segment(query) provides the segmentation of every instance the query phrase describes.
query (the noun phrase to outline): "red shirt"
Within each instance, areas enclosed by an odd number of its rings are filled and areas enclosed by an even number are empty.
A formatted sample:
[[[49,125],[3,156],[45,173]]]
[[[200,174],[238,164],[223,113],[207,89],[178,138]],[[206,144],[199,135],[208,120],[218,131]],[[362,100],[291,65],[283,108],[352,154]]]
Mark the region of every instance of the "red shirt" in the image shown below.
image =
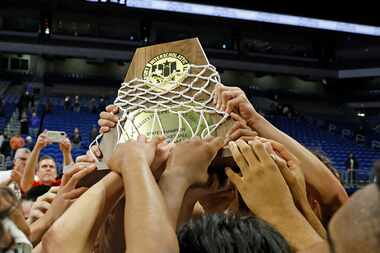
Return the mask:
[[[42,183],[43,182],[37,181],[33,181],[32,186],[32,187],[46,185]],[[61,179],[58,179],[54,181],[50,186],[60,186],[61,182]]]

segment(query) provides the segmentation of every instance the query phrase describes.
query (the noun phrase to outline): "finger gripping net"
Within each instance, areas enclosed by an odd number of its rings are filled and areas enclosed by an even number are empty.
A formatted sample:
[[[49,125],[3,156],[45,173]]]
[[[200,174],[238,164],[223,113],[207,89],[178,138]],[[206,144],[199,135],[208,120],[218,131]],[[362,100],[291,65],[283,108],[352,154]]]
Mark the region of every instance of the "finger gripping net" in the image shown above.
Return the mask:
[[[114,102],[118,106],[122,116],[117,123],[118,143],[123,142],[136,136],[142,134],[136,123],[136,118],[143,113],[150,113],[151,127],[148,137],[151,138],[155,135],[162,135],[167,136],[164,125],[162,121],[162,114],[167,113],[177,115],[178,119],[177,131],[171,139],[171,143],[179,140],[181,131],[188,131],[192,137],[197,136],[205,138],[213,133],[226,120],[229,115],[222,111],[216,109],[212,104],[215,91],[215,87],[220,81],[220,77],[215,67],[209,64],[205,65],[196,65],[190,64],[186,71],[182,72],[175,72],[170,75],[164,76],[156,73],[144,79],[137,78],[123,83]],[[189,122],[189,112],[197,116],[197,124],[190,124],[195,122]],[[213,114],[218,116],[210,123],[208,116]],[[126,130],[127,126],[129,126],[129,130]]]

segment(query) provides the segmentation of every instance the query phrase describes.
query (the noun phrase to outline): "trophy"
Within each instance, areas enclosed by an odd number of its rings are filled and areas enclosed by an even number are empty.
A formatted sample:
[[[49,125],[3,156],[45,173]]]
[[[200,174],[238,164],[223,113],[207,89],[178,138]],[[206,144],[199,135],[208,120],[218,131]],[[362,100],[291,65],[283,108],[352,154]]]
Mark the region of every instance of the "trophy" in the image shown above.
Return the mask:
[[[99,145],[103,155],[102,160],[98,165],[98,171],[104,175],[107,170],[105,163],[110,157],[116,145],[132,139],[136,139],[138,135],[142,134],[150,138],[164,135],[168,142],[177,142],[197,136],[204,138],[208,136],[224,136],[233,123],[225,112],[217,110],[213,102],[215,87],[220,81],[220,77],[215,67],[210,64],[197,38],[189,39],[139,48],[135,52],[126,76],[119,90],[118,95],[113,103],[119,107],[119,121],[116,127],[109,132],[97,138],[95,142]],[[224,171],[224,166],[237,167],[225,148],[214,161],[211,167]]]

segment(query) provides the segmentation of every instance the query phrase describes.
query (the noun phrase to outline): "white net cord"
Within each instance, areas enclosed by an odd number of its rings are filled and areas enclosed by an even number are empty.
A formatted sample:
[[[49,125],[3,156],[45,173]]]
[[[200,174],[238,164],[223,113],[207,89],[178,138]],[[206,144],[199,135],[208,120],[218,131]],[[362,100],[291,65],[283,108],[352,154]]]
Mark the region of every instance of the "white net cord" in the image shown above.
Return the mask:
[[[165,113],[176,114],[178,118],[178,130],[170,142],[175,143],[179,137],[181,130],[186,129],[191,133],[191,137],[198,136],[205,138],[210,135],[227,119],[229,115],[223,111],[218,110],[211,105],[215,91],[215,87],[220,81],[220,77],[215,67],[209,64],[205,65],[195,65],[191,64],[185,73],[181,72],[176,72],[166,77],[155,74],[156,79],[152,78],[141,79],[137,78],[123,83],[114,102],[115,105],[118,106],[121,117],[117,123],[117,143],[122,143],[133,137],[130,133],[135,133],[140,134],[139,128],[135,125],[135,118],[142,113],[152,113],[153,115],[149,138],[152,138],[154,130],[158,127],[160,133],[165,136],[165,130],[161,121],[160,113]],[[185,115],[192,112],[196,112],[199,118],[194,130]],[[215,114],[221,116],[217,122],[210,124],[206,118],[205,114]],[[103,134],[100,134],[90,145],[89,150],[96,161],[98,160],[92,151],[91,147],[98,144]],[[129,134],[125,127],[126,124],[133,127]],[[173,88],[167,89],[163,88],[163,84]],[[157,82],[151,80],[162,80]]]

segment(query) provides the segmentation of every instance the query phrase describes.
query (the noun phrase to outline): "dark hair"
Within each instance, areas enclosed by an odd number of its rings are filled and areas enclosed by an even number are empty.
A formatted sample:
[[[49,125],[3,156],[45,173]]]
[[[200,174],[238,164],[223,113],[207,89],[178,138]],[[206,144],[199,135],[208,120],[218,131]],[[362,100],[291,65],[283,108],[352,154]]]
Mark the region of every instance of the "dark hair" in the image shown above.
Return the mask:
[[[47,155],[42,156],[39,160],[39,162],[40,162],[44,160],[53,160],[55,163],[55,158],[53,156]]]
[[[284,237],[269,224],[255,216],[242,216],[217,214],[203,216],[197,219],[191,220],[180,228],[178,235],[178,239],[181,253],[256,253],[260,252],[271,253],[276,253],[291,252],[290,247]]]
[[[340,180],[340,174],[337,169],[333,166],[331,160],[324,154],[319,151],[313,150],[309,150],[328,168],[331,172],[332,172],[334,176]]]

